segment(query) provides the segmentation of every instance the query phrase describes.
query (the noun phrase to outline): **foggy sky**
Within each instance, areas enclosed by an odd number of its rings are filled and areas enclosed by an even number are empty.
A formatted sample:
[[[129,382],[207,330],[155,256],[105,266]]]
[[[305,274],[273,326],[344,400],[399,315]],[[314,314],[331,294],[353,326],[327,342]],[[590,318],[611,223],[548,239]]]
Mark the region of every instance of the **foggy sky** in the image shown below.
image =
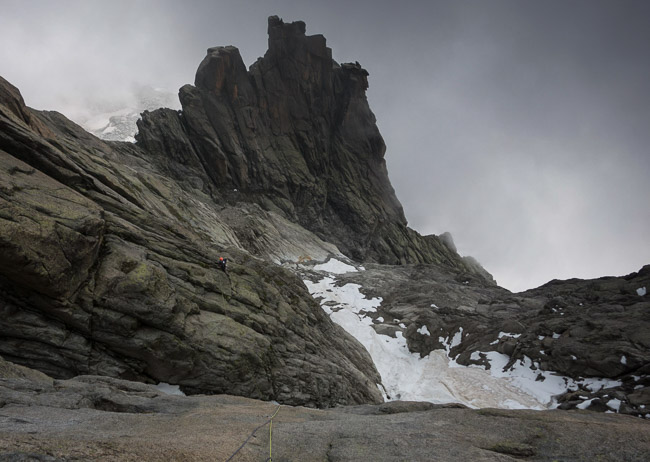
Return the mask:
[[[460,253],[476,257],[503,287],[517,292],[555,279],[627,274],[650,262],[650,2],[641,1],[413,1],[395,2],[336,0],[329,3],[285,0],[249,1],[26,1],[0,0],[0,74],[20,89],[27,104],[35,108],[57,110],[74,119],[109,101],[127,102],[138,84],[175,89],[194,81],[194,73],[209,46],[237,45],[247,66],[265,53],[267,16],[278,15],[286,21],[305,20],[308,34],[324,34],[337,62],[358,61],[370,72],[368,98],[388,147],[386,157],[390,177],[411,226],[423,234],[451,232]]]

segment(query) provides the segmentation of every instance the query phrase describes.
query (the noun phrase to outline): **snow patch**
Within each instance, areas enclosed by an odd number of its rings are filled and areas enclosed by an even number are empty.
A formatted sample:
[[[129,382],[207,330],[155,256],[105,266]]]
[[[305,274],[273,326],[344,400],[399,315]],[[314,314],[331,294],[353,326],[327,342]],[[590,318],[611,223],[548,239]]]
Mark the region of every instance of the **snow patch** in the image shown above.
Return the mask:
[[[334,285],[335,281],[332,277],[326,277],[320,281],[315,283],[308,280],[303,281],[314,298],[321,298],[321,305],[328,314],[332,313],[332,309],[326,303],[333,304],[335,307],[348,309],[357,314],[362,311],[371,312],[375,311],[382,301],[381,297],[368,299],[358,290],[362,287],[358,284],[350,283],[338,287]]]
[[[588,408],[591,405],[592,401],[596,398],[592,398],[594,399],[591,399],[584,401],[576,406],[576,408],[584,410]]]
[[[358,270],[353,266],[342,262],[333,258],[325,263],[317,265],[313,267],[314,270],[319,271],[326,272],[332,274],[343,274],[351,272],[357,272]]]
[[[463,342],[463,327],[438,339],[445,350],[436,350],[421,358],[419,353],[411,353],[402,332],[395,332],[395,337],[379,334],[372,328],[373,320],[367,313],[375,312],[382,302],[380,297],[368,299],[362,294],[360,285],[350,283],[337,287],[335,278],[330,275],[317,282],[303,281],[313,296],[320,300],[321,306],[330,316],[332,320],[341,326],[367,349],[382,379],[385,401],[398,399],[439,403],[459,402],[472,408],[487,407],[521,409],[547,409],[555,404],[554,397],[569,390],[577,390],[580,384],[594,391],[607,387],[620,385],[622,382],[603,379],[586,379],[576,380],[539,369],[539,364],[526,356],[506,368],[512,358],[494,351],[483,352],[477,350],[471,353],[470,360],[478,361],[485,357],[490,366],[489,370],[483,365],[462,366],[450,357],[451,350]],[[416,331],[423,335],[432,335],[425,324]],[[518,338],[520,334],[501,333],[499,337]],[[405,325],[394,318],[393,323],[405,329]]]
[[[464,328],[460,327],[458,332],[454,334],[451,340],[449,336],[445,338],[441,337],[438,338],[439,342],[444,346],[447,355],[449,358],[450,351],[455,347],[461,344],[462,338],[463,329]],[[452,362],[455,364],[455,361]]]
[[[168,383],[162,382],[161,382],[154,386],[157,390],[169,395],[187,396],[179,389],[181,388],[177,385],[172,385]]]
[[[627,359],[625,355],[623,355],[620,360],[621,364],[626,365],[627,365]]]
[[[555,333],[553,333],[552,336],[553,339],[557,339],[560,338],[561,334]]]
[[[612,409],[618,413],[620,409],[621,404],[622,404],[621,400],[617,399],[612,399],[607,402],[607,406]]]
[[[550,405],[554,396],[563,393],[567,390],[567,385],[566,378],[561,376],[555,375],[548,371],[536,370],[532,369],[537,364],[533,364],[532,360],[526,356],[521,360],[516,361],[513,365],[506,369],[506,367],[510,360],[509,356],[493,351],[480,353],[485,355],[490,363],[490,373],[493,377],[509,379],[510,382],[530,396],[534,397],[537,402],[544,405]],[[469,367],[484,367],[473,365]]]
[[[426,325],[424,325],[419,329],[416,331],[422,335],[426,335],[429,336],[431,335]]]
[[[500,339],[503,337],[515,338],[515,339],[520,337],[522,335],[520,334],[514,334],[510,333],[500,332],[498,336],[499,340]]]
[[[580,379],[575,383],[582,385],[586,388],[593,392],[597,392],[603,389],[608,388],[616,387],[622,385],[622,381],[602,378],[587,378],[585,379]]]
[[[645,296],[647,292],[646,289],[645,285],[644,287],[638,288],[636,291],[639,296]]]

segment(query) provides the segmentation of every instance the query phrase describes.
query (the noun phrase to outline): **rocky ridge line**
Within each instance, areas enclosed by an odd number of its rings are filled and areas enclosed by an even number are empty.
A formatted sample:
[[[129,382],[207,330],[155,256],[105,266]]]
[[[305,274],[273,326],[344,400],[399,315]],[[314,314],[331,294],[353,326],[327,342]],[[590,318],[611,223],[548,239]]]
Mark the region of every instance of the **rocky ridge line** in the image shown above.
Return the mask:
[[[194,86],[186,84],[179,92],[182,111],[162,110],[144,113],[138,127],[137,143],[158,159],[162,156],[165,160],[202,171],[210,184],[205,186],[222,200],[255,202],[267,210],[273,211],[313,232],[323,240],[334,244],[353,260],[393,264],[416,263],[438,263],[494,280],[474,262],[465,261],[436,236],[422,236],[408,227],[402,208],[389,181],[384,159],[385,145],[367,101],[368,73],[357,63],[340,65],[334,61],[323,35],[306,36],[304,22],[285,23],[277,17],[270,17],[268,22],[269,48],[264,57],[257,60],[247,72],[237,47],[211,47],[197,70]],[[184,176],[184,168],[169,170]]]

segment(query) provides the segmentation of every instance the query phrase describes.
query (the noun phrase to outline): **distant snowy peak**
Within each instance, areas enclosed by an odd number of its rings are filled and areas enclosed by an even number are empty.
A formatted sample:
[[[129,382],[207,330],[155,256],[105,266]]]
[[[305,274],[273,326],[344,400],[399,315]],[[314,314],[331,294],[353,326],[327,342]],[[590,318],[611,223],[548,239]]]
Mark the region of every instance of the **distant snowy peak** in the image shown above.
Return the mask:
[[[148,87],[141,87],[134,91],[131,101],[126,101],[118,107],[114,105],[102,104],[95,105],[86,118],[78,121],[82,127],[99,138],[110,141],[122,141],[135,142],[135,135],[137,131],[137,121],[144,110],[151,111],[164,107],[174,109],[180,109],[180,104],[176,94],[165,89]]]

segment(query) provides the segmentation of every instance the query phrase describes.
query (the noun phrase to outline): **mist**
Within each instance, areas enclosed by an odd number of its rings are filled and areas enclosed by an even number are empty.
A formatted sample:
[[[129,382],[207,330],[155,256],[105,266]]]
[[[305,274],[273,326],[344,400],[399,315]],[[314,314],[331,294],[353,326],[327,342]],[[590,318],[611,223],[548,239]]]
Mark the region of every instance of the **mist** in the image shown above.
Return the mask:
[[[267,50],[266,20],[276,14],[286,21],[305,20],[308,34],[324,34],[337,62],[359,61],[369,72],[369,101],[387,145],[388,172],[411,226],[424,235],[451,232],[460,254],[475,256],[502,286],[517,292],[555,279],[629,274],[650,262],[650,151],[650,4],[642,1],[610,2],[588,1],[455,1],[407,2],[333,1],[326,4],[291,1],[114,1],[110,2],[2,0],[0,74],[20,89],[29,107],[58,111],[78,122],[99,110],[131,104],[138,88],[148,86],[175,91],[186,83],[193,83],[195,71],[209,46],[236,45],[248,66]]]

